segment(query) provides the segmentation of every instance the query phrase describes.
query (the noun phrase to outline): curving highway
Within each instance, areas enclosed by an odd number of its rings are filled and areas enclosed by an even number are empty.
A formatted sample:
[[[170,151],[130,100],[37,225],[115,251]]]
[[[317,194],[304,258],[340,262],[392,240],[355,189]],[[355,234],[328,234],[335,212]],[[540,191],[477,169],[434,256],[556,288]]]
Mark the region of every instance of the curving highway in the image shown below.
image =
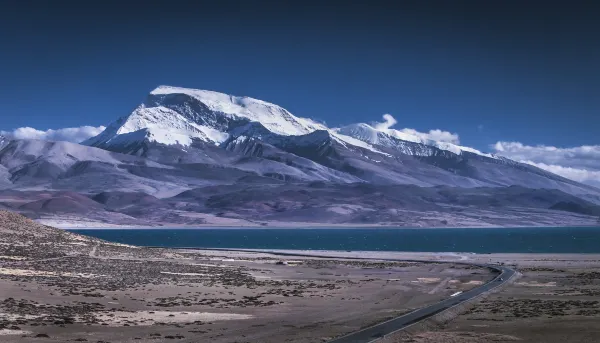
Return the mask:
[[[499,271],[500,275],[487,283],[478,287],[449,298],[434,304],[427,306],[393,319],[341,337],[328,342],[329,343],[366,343],[373,342],[385,336],[404,329],[430,317],[474,298],[503,284],[509,280],[516,272],[512,269],[500,266],[488,265],[477,265]],[[389,260],[392,261],[400,261],[398,260]]]
[[[494,279],[480,286],[453,296],[441,301],[395,318],[346,335],[327,342],[328,343],[367,343],[374,342],[388,335],[402,330],[444,311],[454,307],[502,285],[512,278],[516,272],[508,267],[498,265],[471,263],[463,261],[442,261],[420,260],[395,259],[350,257],[327,255],[292,253],[264,250],[232,249],[206,249],[209,250],[220,250],[250,252],[260,252],[283,256],[309,257],[326,258],[330,259],[334,258],[338,258],[360,260],[369,260],[403,262],[426,262],[459,264],[475,266],[490,269],[500,273]]]

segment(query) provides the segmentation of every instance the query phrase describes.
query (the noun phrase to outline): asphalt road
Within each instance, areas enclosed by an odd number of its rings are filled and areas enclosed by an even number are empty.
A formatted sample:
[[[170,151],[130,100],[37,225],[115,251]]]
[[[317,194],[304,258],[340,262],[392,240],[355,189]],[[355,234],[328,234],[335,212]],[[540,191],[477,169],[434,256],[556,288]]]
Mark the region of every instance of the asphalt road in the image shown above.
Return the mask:
[[[372,260],[402,262],[424,262],[447,263],[469,265],[492,269],[500,273],[498,276],[487,283],[434,304],[421,308],[409,313],[379,324],[351,333],[328,342],[326,343],[367,343],[374,342],[390,334],[404,329],[410,326],[469,300],[506,283],[515,273],[515,271],[504,266],[472,263],[461,261],[437,261],[415,260],[393,259],[347,257],[337,256],[287,253],[264,250],[259,250],[259,251],[276,255],[289,256],[327,258],[338,258],[364,260]],[[223,250],[236,251],[257,252],[257,250],[219,249],[207,249],[210,250]]]
[[[482,265],[478,265],[498,270],[502,273],[494,279],[487,283],[478,287],[462,293],[426,307],[424,307],[409,313],[393,319],[367,328],[330,341],[327,343],[366,343],[373,342],[387,335],[404,329],[412,325],[462,303],[480,295],[507,282],[514,274],[514,270],[502,266]]]

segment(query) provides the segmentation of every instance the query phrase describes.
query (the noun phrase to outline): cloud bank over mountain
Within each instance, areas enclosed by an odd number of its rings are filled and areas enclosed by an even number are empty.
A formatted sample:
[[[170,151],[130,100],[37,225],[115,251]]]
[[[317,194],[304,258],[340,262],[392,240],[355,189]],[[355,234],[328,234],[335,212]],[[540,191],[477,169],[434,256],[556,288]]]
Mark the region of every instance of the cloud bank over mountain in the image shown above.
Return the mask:
[[[570,148],[564,148],[542,145],[533,146],[525,145],[519,142],[504,142],[500,141],[490,147],[498,154],[519,161],[524,162],[576,181],[585,183],[600,187],[600,145],[572,147]]]
[[[31,139],[53,141],[66,141],[75,143],[79,143],[89,138],[97,135],[107,128],[103,126],[94,127],[92,126],[82,126],[78,127],[57,129],[56,130],[50,129],[44,131],[29,127],[23,127],[15,129],[11,131],[0,131],[0,134],[9,138],[20,139]]]

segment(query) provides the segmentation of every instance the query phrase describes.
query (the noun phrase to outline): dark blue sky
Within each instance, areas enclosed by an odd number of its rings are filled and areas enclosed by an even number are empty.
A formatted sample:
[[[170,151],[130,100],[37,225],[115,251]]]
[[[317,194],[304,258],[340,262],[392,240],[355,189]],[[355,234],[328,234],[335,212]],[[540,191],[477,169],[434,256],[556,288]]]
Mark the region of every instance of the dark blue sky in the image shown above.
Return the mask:
[[[391,113],[398,121],[397,128],[438,129],[459,133],[462,144],[485,150],[498,140],[559,146],[574,146],[600,143],[600,26],[597,9],[581,3],[563,1],[561,5],[532,1],[456,1],[374,2],[358,5],[330,0],[323,5],[308,1],[287,4],[271,2],[220,1],[218,5],[211,2],[174,1],[170,2],[108,1],[7,1],[0,2],[0,131],[26,126],[42,129],[105,124],[132,111],[152,88],[162,84],[214,90],[237,95],[246,95],[279,104],[298,116],[313,117],[334,125],[380,120],[382,114]]]

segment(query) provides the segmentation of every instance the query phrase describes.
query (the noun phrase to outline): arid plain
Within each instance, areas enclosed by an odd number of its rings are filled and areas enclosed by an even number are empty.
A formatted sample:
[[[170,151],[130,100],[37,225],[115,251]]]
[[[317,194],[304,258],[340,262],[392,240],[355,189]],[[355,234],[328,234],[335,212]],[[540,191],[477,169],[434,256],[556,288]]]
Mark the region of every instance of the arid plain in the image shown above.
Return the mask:
[[[284,257],[262,252],[204,251],[140,248],[107,242],[44,226],[9,212],[0,212],[0,333],[2,342],[160,342],[167,341],[192,342],[323,342],[441,300],[456,292],[468,290],[492,279],[494,275],[486,269],[452,262],[504,263],[515,267],[522,275],[503,288],[439,318],[435,318],[385,338],[381,342],[592,342],[600,340],[600,307],[597,299],[600,292],[600,255],[504,255],[326,252],[330,257]],[[424,262],[385,262],[386,258],[428,261]],[[364,257],[358,261],[347,257]]]
[[[0,221],[1,235],[0,256],[0,323],[3,342],[64,342],[68,341],[117,342],[177,340],[184,342],[322,342],[443,299],[455,292],[472,288],[490,279],[493,275],[485,269],[453,264],[393,262],[306,258],[281,258],[270,254],[214,251],[181,251],[132,247],[102,241],[43,226],[15,214],[3,212]]]

